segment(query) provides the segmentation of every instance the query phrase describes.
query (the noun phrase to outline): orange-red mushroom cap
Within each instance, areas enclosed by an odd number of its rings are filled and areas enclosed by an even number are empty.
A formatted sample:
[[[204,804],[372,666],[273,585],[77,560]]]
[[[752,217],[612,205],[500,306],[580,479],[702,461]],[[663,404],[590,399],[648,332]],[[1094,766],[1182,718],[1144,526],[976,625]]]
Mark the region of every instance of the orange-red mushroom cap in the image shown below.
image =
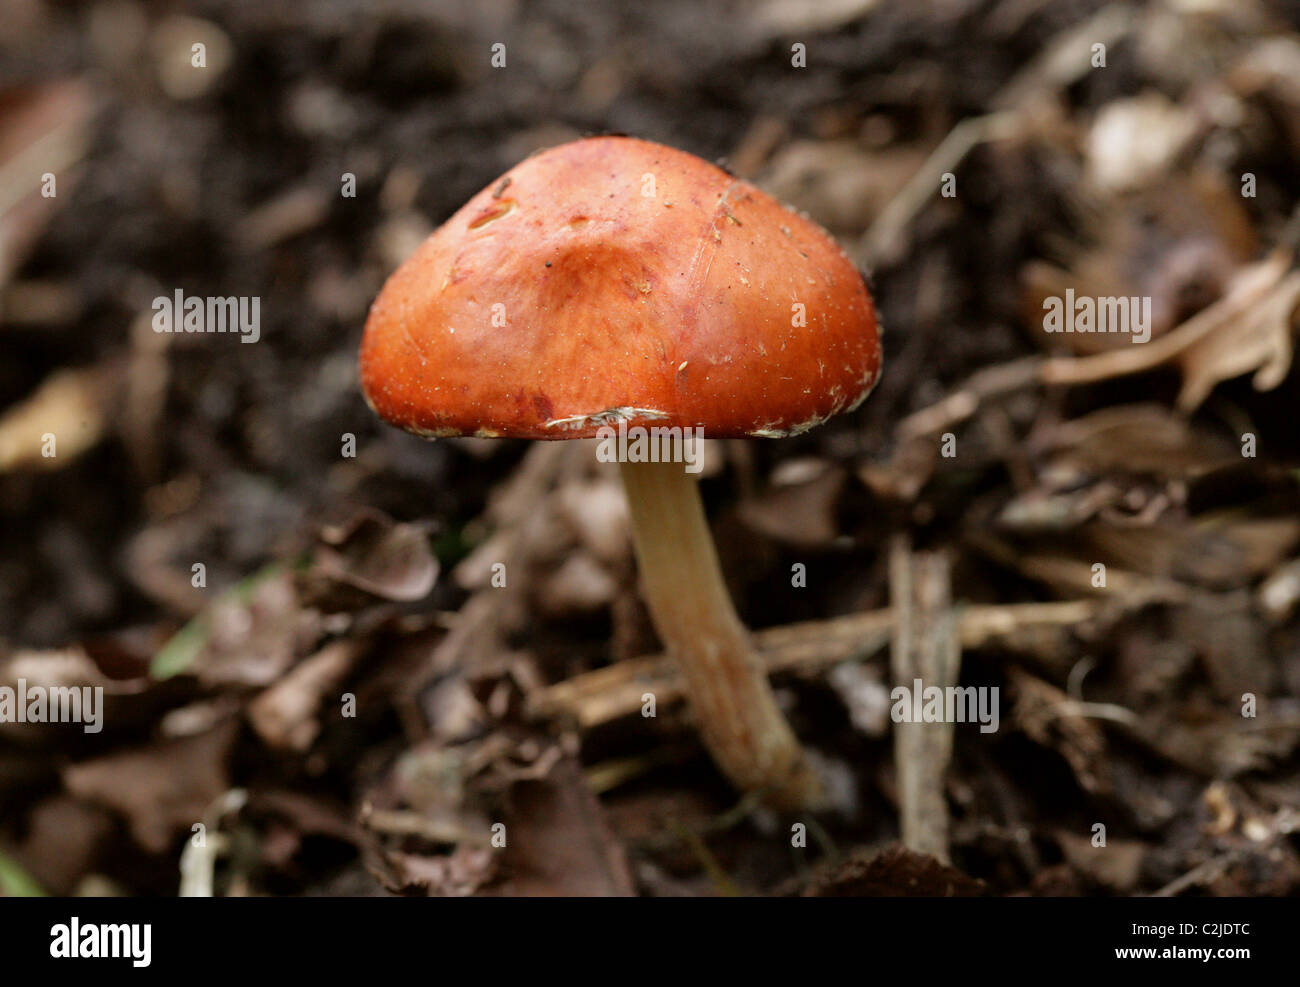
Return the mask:
[[[575,141],[532,156],[472,198],[391,275],[369,313],[361,350],[361,380],[368,402],[383,419],[408,430],[432,437],[463,435],[549,439],[591,437],[608,424],[702,428],[709,437],[778,437],[802,432],[862,402],[880,377],[881,353],[873,303],[859,273],[827,232],[757,189],[689,153],[635,139],[606,136]]]

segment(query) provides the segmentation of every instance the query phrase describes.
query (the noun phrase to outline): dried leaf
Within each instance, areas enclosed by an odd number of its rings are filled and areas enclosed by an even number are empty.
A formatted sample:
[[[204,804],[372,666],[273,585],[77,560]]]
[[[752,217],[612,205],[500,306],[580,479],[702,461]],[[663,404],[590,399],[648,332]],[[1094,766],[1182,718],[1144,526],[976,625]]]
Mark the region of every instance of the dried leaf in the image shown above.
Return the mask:
[[[1131,893],[1137,885],[1148,848],[1146,844],[1136,841],[1108,839],[1104,846],[1095,846],[1090,837],[1058,829],[1054,836],[1066,859],[1075,870],[1085,875],[1093,882],[1120,894]]]
[[[493,893],[534,897],[571,896],[594,897],[633,895],[634,885],[621,847],[617,844],[605,820],[600,803],[590,791],[579,763],[569,756],[557,761],[544,778],[517,782],[509,792],[510,815],[506,822],[508,841],[501,860],[506,879]]]
[[[1235,310],[1225,310],[1217,323],[1183,351],[1177,360],[1184,376],[1184,383],[1177,400],[1178,406],[1185,411],[1194,410],[1202,403],[1217,383],[1248,373],[1254,372],[1252,383],[1256,390],[1265,391],[1275,388],[1285,379],[1291,366],[1297,310],[1300,305],[1300,271],[1283,276],[1279,269],[1278,280],[1265,288],[1260,296],[1246,300]],[[1281,257],[1277,257],[1277,269],[1281,267]]]
[[[75,166],[85,151],[92,107],[90,88],[80,80],[66,80],[46,85],[0,92],[0,289],[6,286],[56,208],[67,200],[75,177]],[[40,194],[43,174],[56,174],[58,194],[49,198]]]
[[[152,660],[149,673],[159,681],[183,673],[195,675],[207,685],[262,686],[274,681],[293,663],[303,642],[316,636],[316,615],[300,608],[291,570],[280,564],[270,565],[220,596],[162,646]]]
[[[53,470],[65,468],[98,443],[107,429],[106,415],[112,399],[113,377],[102,366],[83,369],[57,371],[46,379],[35,392],[0,415],[0,474],[26,468]]]
[[[1094,794],[1107,794],[1111,789],[1108,744],[1097,721],[1078,714],[1066,694],[1048,683],[1020,669],[1013,669],[1010,680],[1014,699],[1013,715],[1016,725],[1038,744],[1058,751],[1070,766],[1084,791]]]
[[[1291,272],[1291,255],[1278,250],[1264,260],[1242,269],[1234,278],[1225,296],[1164,336],[1139,347],[1130,347],[1076,359],[1053,359],[1042,365],[1042,381],[1051,384],[1084,384],[1148,370],[1171,361],[1183,370],[1184,384],[1177,401],[1180,409],[1192,412],[1219,382],[1255,370],[1254,386],[1261,391],[1275,387],[1285,378],[1290,366],[1295,316],[1300,296],[1300,272]]]
[[[1109,406],[1053,427],[1040,441],[1044,451],[1053,453],[1052,471],[1105,476],[1116,472],[1145,473],[1164,478],[1182,477],[1197,474],[1240,458],[1240,452],[1218,434],[1201,429],[1163,405],[1150,403]]]
[[[250,724],[268,746],[301,752],[308,751],[322,728],[317,715],[329,695],[337,690],[362,652],[362,643],[355,640],[342,640],[331,643],[298,664],[282,678],[251,701],[247,711]]]
[[[811,468],[791,474],[788,482],[774,485],[761,493],[745,500],[740,507],[740,517],[746,524],[769,538],[798,547],[809,548],[825,547],[835,542],[841,532],[836,514],[847,476],[843,471],[816,460],[805,464]]]
[[[112,820],[105,810],[61,794],[44,800],[32,810],[28,822],[27,837],[16,855],[40,885],[55,894],[66,895],[72,892],[81,877],[95,868],[104,840],[113,830]]]
[[[125,817],[135,840],[150,853],[165,853],[179,833],[188,832],[193,824],[201,821],[210,804],[231,786],[226,765],[238,731],[238,723],[231,721],[206,734],[116,751],[99,758],[73,764],[63,769],[64,784],[71,794],[114,810]]]
[[[362,590],[383,599],[407,602],[423,599],[433,589],[440,567],[430,548],[426,531],[419,525],[396,523],[378,511],[361,511],[344,525],[330,526],[322,530],[316,560],[319,571],[333,580]]]
[[[94,712],[100,730],[109,719],[119,697],[138,695],[149,686],[143,679],[111,679],[104,674],[82,647],[75,646],[62,649],[16,651],[4,656],[0,663],[0,686],[19,692],[20,682],[25,684],[29,694],[38,688],[48,696],[53,689],[89,689],[102,690],[103,702]],[[84,730],[93,724],[88,721],[65,728],[42,722],[0,722],[0,735],[29,742],[42,737],[52,743],[57,743],[63,735],[61,729]],[[79,705],[84,719],[89,715],[87,710]]]

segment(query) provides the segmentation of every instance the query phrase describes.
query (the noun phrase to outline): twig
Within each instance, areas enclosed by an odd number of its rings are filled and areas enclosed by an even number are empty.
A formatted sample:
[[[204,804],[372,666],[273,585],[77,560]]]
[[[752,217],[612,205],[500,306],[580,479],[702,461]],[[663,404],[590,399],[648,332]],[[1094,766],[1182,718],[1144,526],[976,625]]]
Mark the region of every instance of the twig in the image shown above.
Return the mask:
[[[1039,383],[1044,362],[1042,357],[1033,356],[982,369],[976,372],[957,390],[935,404],[913,413],[902,420],[897,427],[897,433],[901,441],[935,435],[973,416],[984,403],[1018,391]]]
[[[414,837],[433,844],[449,844],[491,847],[491,838],[487,833],[469,829],[456,821],[435,819],[412,811],[379,809],[365,803],[361,806],[360,821],[364,827],[377,834],[401,837]]]
[[[1206,861],[1153,893],[1151,897],[1172,897],[1191,887],[1205,884],[1219,877],[1230,866],[1236,863],[1245,856],[1239,851],[1231,850],[1224,854]]]
[[[902,251],[904,231],[929,198],[937,192],[946,173],[952,172],[972,149],[984,142],[1008,138],[1019,132],[1022,122],[1014,112],[1004,112],[966,119],[957,124],[939,144],[904,187],[886,206],[862,237],[857,248],[858,264],[870,267],[894,260]]]
[[[662,654],[625,660],[549,686],[528,699],[528,713],[536,718],[567,717],[586,730],[640,712],[645,693],[654,693],[657,708],[681,700],[683,687],[674,665]],[[776,627],[753,634],[754,646],[769,675],[789,671],[812,673],[844,661],[865,659],[885,648],[893,632],[893,610],[881,610]],[[1080,600],[1067,602],[969,606],[957,610],[957,628],[962,648],[973,648],[1029,629],[1074,626],[1098,615],[1101,601]]]
[[[1114,3],[1100,9],[1087,20],[1058,33],[1029,64],[1015,75],[991,100],[996,109],[1008,111],[1021,109],[1032,100],[1045,98],[1076,82],[1092,69],[1091,57],[1096,44],[1112,45],[1130,33],[1137,18],[1135,8],[1123,3]]]
[[[1113,4],[1102,9],[1085,23],[1059,35],[1041,56],[1014,77],[992,100],[997,112],[961,120],[943,139],[900,192],[886,206],[860,240],[857,249],[857,263],[869,267],[894,260],[902,253],[905,231],[926,202],[938,190],[945,173],[953,172],[965,157],[980,144],[1019,136],[1031,125],[1029,102],[1064,88],[1090,70],[1092,46],[1097,43],[1110,44],[1129,33],[1135,16],[1125,4]]]
[[[1085,384],[1150,370],[1179,356],[1222,325],[1226,318],[1238,318],[1275,285],[1290,266],[1291,258],[1287,252],[1278,250],[1265,261],[1244,270],[1226,295],[1163,336],[1140,347],[1122,348],[1083,357],[1059,357],[1049,360],[1041,369],[1042,381],[1048,384]]]
[[[893,542],[890,559],[891,599],[896,615],[891,653],[892,676],[895,684],[912,690],[914,681],[943,690],[958,683],[961,651],[955,616],[952,610],[950,560],[941,552],[912,554],[908,537],[900,535]],[[949,816],[943,784],[952,750],[954,724],[949,722],[896,722],[894,756],[898,782],[902,841],[909,849],[930,855],[945,863],[949,862],[948,843]]]

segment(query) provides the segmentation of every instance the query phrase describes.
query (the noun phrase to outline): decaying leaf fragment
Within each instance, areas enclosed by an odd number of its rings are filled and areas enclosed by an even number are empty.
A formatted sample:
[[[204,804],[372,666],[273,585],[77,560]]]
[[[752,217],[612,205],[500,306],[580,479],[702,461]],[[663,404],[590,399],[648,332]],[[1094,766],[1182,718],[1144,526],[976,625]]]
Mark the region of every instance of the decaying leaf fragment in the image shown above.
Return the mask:
[[[1291,252],[1279,249],[1263,260],[1242,269],[1232,281],[1224,297],[1162,337],[1142,346],[1075,359],[1052,359],[1042,366],[1041,377],[1048,384],[1083,384],[1144,371],[1171,362],[1181,370],[1184,383],[1176,402],[1181,410],[1192,411],[1202,403],[1216,384],[1253,371],[1256,390],[1269,390],[1279,385],[1290,369],[1297,308],[1300,303],[1300,271],[1293,270]]]

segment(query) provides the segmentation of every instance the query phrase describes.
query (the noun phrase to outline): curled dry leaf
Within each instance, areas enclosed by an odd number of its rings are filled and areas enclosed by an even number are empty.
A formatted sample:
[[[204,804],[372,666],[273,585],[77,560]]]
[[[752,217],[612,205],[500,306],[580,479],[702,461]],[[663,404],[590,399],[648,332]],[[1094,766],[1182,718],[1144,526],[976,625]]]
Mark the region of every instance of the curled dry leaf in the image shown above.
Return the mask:
[[[1150,339],[1156,340],[1224,294],[1237,270],[1257,256],[1257,238],[1239,194],[1210,172],[1196,170],[1169,174],[1157,185],[1127,193],[1083,198],[1078,214],[1086,246],[1070,243],[1059,248],[1065,259],[1064,267],[1038,260],[1026,264],[1022,272],[1025,321],[1040,344],[1081,354],[1149,349],[1147,344],[1135,346],[1138,335],[1122,332],[1041,332],[1048,304],[1064,304],[1072,291],[1074,299],[1123,299],[1142,298],[1141,316],[1149,316]]]
[[[1014,721],[1035,743],[1055,750],[1067,761],[1082,789],[1092,794],[1107,794],[1112,790],[1108,747],[1104,733],[1096,720],[1080,715],[1075,705],[1066,694],[1050,684],[1022,670],[1014,669],[1010,679],[1014,701],[1013,712]]]
[[[396,523],[378,511],[364,510],[342,525],[328,526],[321,531],[321,542],[316,554],[317,568],[327,577],[384,599],[407,602],[423,599],[432,590],[439,572],[438,562],[430,547],[425,529],[419,525]]]
[[[124,680],[108,678],[80,645],[68,648],[49,650],[18,650],[0,658],[0,687],[14,690],[15,697],[21,694],[20,683],[24,683],[29,696],[38,688],[49,696],[49,690],[96,689],[101,691],[105,701],[95,712],[100,729],[107,720],[116,697],[138,695],[148,687],[147,681],[137,678]],[[61,730],[74,729],[81,732],[89,722],[56,727],[48,723],[0,721],[0,736],[27,742],[46,740],[52,743],[60,740]],[[86,707],[78,704],[86,717]]]
[[[1235,274],[1226,295],[1164,336],[1145,345],[1074,359],[1057,358],[1045,362],[1040,373],[1045,384],[1084,384],[1149,370],[1166,363],[1175,363],[1183,373],[1183,385],[1177,400],[1179,409],[1190,412],[1199,406],[1217,383],[1253,371],[1256,390],[1269,390],[1282,382],[1290,368],[1297,308],[1300,303],[1300,272],[1291,270],[1291,253],[1281,250]]]
[[[521,780],[511,787],[509,797],[511,812],[506,824],[509,837],[502,859],[504,881],[496,891],[503,895],[608,897],[633,895],[634,886],[625,856],[607,824],[602,807],[589,788],[579,762],[567,756],[556,761],[542,778]]]
[[[1275,388],[1286,378],[1291,366],[1297,310],[1300,300],[1300,272],[1293,271],[1283,274],[1283,256],[1279,255],[1271,261],[1265,261],[1261,273],[1277,274],[1272,284],[1262,278],[1260,295],[1244,302],[1236,311],[1226,309],[1206,332],[1188,345],[1177,358],[1185,380],[1177,400],[1179,408],[1190,411],[1199,406],[1217,383],[1248,373],[1254,373],[1252,383],[1256,390],[1265,391]]]

